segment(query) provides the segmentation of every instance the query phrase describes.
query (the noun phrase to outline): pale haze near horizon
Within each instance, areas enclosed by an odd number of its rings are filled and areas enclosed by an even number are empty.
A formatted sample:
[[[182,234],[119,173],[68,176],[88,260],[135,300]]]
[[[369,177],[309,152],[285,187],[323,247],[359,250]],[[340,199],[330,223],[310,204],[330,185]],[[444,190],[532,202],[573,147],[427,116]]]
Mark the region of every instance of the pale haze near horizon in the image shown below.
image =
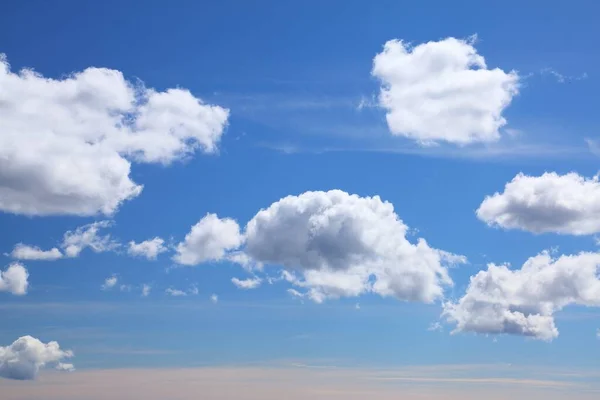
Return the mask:
[[[440,366],[438,370],[433,366],[386,370],[320,368],[281,368],[235,367],[183,369],[132,369],[90,370],[68,374],[48,372],[34,382],[0,380],[0,390],[3,400],[101,400],[105,399],[122,400],[135,398],[149,400],[188,400],[200,398],[204,400],[277,400],[281,399],[298,400],[302,399],[353,400],[393,400],[443,399],[478,400],[484,398],[490,400],[543,398],[547,400],[597,400],[600,390],[597,384],[579,383],[567,380],[523,378],[503,378],[493,377],[499,372],[492,369],[486,377],[479,376],[477,371],[485,370],[486,366],[458,366]],[[555,372],[547,375],[564,378],[567,374]]]

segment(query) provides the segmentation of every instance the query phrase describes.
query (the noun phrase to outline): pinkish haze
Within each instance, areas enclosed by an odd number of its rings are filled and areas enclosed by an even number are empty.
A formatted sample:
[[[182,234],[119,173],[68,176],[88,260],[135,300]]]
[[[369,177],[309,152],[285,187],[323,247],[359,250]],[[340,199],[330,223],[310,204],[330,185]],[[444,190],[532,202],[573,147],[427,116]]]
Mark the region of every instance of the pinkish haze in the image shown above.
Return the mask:
[[[555,379],[525,379],[484,377],[474,378],[454,374],[447,368],[383,370],[288,368],[266,368],[250,367],[246,368],[149,369],[94,370],[63,374],[45,372],[38,381],[28,382],[0,380],[0,390],[2,400],[126,400],[134,399],[153,400],[299,400],[309,399],[316,400],[475,400],[527,400],[538,397],[547,400],[597,400],[600,396],[598,389],[579,383]]]

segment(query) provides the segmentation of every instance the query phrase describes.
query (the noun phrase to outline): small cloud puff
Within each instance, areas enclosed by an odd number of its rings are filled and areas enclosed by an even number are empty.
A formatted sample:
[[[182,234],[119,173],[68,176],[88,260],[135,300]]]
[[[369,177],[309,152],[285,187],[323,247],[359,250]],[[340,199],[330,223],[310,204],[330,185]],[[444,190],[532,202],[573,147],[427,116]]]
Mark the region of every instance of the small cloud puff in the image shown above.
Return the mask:
[[[74,364],[64,363],[60,362],[64,359],[73,357],[73,352],[69,350],[62,350],[57,342],[52,341],[48,343],[43,343],[39,339],[29,336],[24,336],[19,338],[10,345],[5,347],[0,347],[0,376],[8,379],[25,380],[31,380],[36,378],[40,369],[48,365],[54,364],[57,370],[66,371],[74,371]]]

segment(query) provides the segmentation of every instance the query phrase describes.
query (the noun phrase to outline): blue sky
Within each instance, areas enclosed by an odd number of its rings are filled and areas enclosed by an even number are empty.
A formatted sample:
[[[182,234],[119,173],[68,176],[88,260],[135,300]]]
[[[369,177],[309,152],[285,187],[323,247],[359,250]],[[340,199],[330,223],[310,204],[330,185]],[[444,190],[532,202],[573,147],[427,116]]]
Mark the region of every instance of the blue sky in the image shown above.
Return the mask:
[[[216,138],[214,149],[191,136],[176,144],[186,148],[185,154],[167,153],[158,117],[130,132],[157,136],[124,142],[121,136],[101,137],[107,159],[76,158],[69,144],[51,156],[42,145],[53,128],[61,135],[72,121],[76,134],[94,135],[103,128],[84,113],[59,123],[61,106],[73,110],[81,104],[109,118],[99,101],[116,101],[119,92],[101,84],[64,104],[39,89],[26,90],[22,74],[14,87],[0,79],[0,131],[6,152],[0,151],[0,234],[1,270],[19,262],[29,271],[27,294],[0,290],[0,347],[27,335],[73,350],[76,370],[302,363],[362,368],[393,368],[412,365],[502,364],[542,366],[571,371],[595,369],[600,352],[598,339],[600,286],[576,286],[597,278],[596,261],[600,187],[593,178],[597,171],[599,117],[596,113],[600,56],[595,49],[597,5],[591,1],[560,3],[511,1],[486,5],[462,0],[451,7],[442,2],[346,1],[309,2],[241,1],[201,2],[66,2],[7,2],[0,13],[0,48],[14,76],[27,67],[61,86],[70,75],[94,67],[120,71],[126,81],[152,89],[143,98],[151,104],[154,94],[174,88],[217,108],[206,112]],[[346,267],[362,254],[341,237],[323,231],[320,264],[286,262],[304,255],[286,254],[296,243],[279,241],[300,233],[296,218],[278,224],[285,214],[270,207],[286,196],[293,196],[290,208],[321,201],[304,194],[335,189],[359,196],[357,203],[342,195],[340,212],[364,246],[378,261],[415,265],[367,245],[363,232],[375,232],[389,222],[374,247],[400,228],[363,199],[379,195],[409,228],[405,239],[413,244],[423,237],[438,258],[438,250],[464,256],[469,261],[443,267],[453,282],[429,302],[406,298],[399,290],[388,296],[372,288],[352,296],[341,271],[334,290],[316,286],[303,273],[335,269],[337,260]],[[450,37],[485,58],[478,92],[456,76],[456,93],[437,101],[415,89],[444,77],[436,75],[453,56],[431,48],[433,62],[443,65],[417,83],[408,82],[393,65],[388,88],[399,95],[387,109],[379,96],[385,76],[374,71],[374,59],[391,39],[402,40],[408,53],[427,43],[449,44]],[[559,335],[534,321],[490,328],[466,306],[450,321],[440,316],[446,305],[469,301],[469,279],[490,264],[510,263],[512,272],[546,249],[552,259],[547,277],[541,272],[508,274],[514,285],[537,281],[538,294],[503,294],[511,312],[552,318]],[[116,176],[144,186],[139,194],[121,197],[105,212],[95,204],[118,194],[105,174],[117,169],[95,170],[96,166],[118,160],[132,164],[130,173]],[[68,258],[64,234],[100,221],[113,221],[96,232],[101,244]],[[480,141],[455,128],[463,143],[446,140],[459,119],[452,114],[439,124],[434,118],[447,110],[459,113],[481,129]],[[54,261],[17,257],[14,248],[19,243],[45,250],[57,248],[62,256]],[[164,241],[156,258],[131,255],[129,241],[141,242],[157,237]],[[416,113],[412,137],[387,119],[386,113],[404,115],[406,106]],[[210,213],[218,215],[218,224],[194,241],[191,228]],[[261,286],[247,291],[232,284],[232,278],[260,280]],[[272,211],[252,234],[244,227],[262,210]],[[238,223],[240,236],[224,238],[225,221]],[[429,119],[422,116],[428,99],[442,110]],[[554,260],[588,251],[589,259],[566,259],[563,270]],[[236,264],[232,254],[247,254],[252,265]],[[420,73],[428,69],[412,58],[406,66]],[[476,118],[484,114],[500,124],[492,128]],[[482,73],[498,67],[500,84]],[[506,187],[521,172],[532,179]],[[309,293],[315,286],[326,299],[320,303]],[[305,282],[280,277],[283,271],[293,272]],[[484,198],[498,192],[498,202],[484,206]],[[500,91],[509,101],[500,106],[493,100]],[[196,262],[181,262],[184,250],[196,257]],[[489,275],[507,293],[513,287]],[[414,138],[435,135],[435,145]],[[576,291],[560,297],[560,284]],[[186,118],[183,105],[172,118]],[[186,296],[171,296],[167,289],[183,291]],[[112,287],[101,288],[113,276],[118,279]],[[578,267],[590,273],[581,276],[571,272]],[[415,91],[404,102],[405,86]],[[71,187],[71,182],[88,187],[90,191]],[[551,303],[550,315],[539,311]],[[389,248],[402,247],[404,237]],[[149,108],[134,110],[142,116]],[[150,288],[142,297],[142,284]]]

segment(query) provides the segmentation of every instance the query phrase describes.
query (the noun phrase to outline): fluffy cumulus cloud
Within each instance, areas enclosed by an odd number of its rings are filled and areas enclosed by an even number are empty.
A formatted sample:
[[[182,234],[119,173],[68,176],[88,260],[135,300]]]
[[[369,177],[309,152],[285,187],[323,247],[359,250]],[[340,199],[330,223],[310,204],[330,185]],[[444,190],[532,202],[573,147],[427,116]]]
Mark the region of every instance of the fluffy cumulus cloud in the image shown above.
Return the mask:
[[[0,292],[7,292],[16,295],[26,295],[29,284],[28,281],[29,275],[27,270],[21,263],[16,262],[9,265],[6,270],[2,271],[0,269]]]
[[[481,271],[471,278],[465,295],[457,301],[445,303],[443,314],[449,321],[456,324],[455,332],[472,332],[488,334],[510,334],[527,336],[543,340],[551,340],[559,336],[553,314],[570,304],[595,307],[600,306],[600,253],[580,253],[576,255],[563,255],[554,259],[549,252],[544,252],[527,260],[520,269],[511,269],[506,265],[489,264],[486,270]]]
[[[163,252],[168,251],[164,244],[164,240],[160,237],[157,237],[138,243],[134,241],[129,242],[128,250],[128,254],[139,257],[144,257],[150,260],[156,260],[158,255]]]
[[[192,227],[190,232],[185,236],[185,240],[177,245],[174,261],[183,265],[195,265],[209,261],[217,261],[221,260],[226,256],[228,251],[238,248],[242,244],[243,240],[238,223],[234,220],[229,218],[220,219],[216,214],[208,214]]]
[[[351,297],[371,292],[384,296],[393,296],[401,300],[431,302],[443,297],[444,288],[453,284],[447,269],[450,264],[464,262],[464,258],[430,247],[423,238],[411,243],[406,237],[408,228],[397,215],[392,204],[383,201],[378,197],[361,197],[338,190],[325,192],[307,192],[297,196],[288,196],[257,213],[246,226],[244,251],[252,259],[269,266],[278,266],[284,269],[283,277],[301,290],[295,292],[320,303],[328,298]]]
[[[161,92],[127,81],[120,71],[102,68],[88,68],[61,79],[47,78],[31,70],[12,72],[5,56],[0,55],[0,175],[0,210],[16,214],[35,215],[71,214],[78,215],[110,214],[115,212],[120,204],[139,195],[143,188],[130,178],[131,162],[168,164],[199,151],[210,153],[215,152],[227,122],[229,111],[220,107],[205,104],[185,89],[171,89]]]
[[[40,369],[50,365],[54,365],[56,369],[63,371],[70,371],[74,370],[73,365],[68,363],[61,363],[62,360],[72,357],[73,353],[68,350],[62,350],[57,342],[52,341],[45,344],[32,336],[24,336],[19,338],[10,345],[5,347],[0,347],[0,376],[8,379],[27,380],[35,379]]]
[[[241,289],[253,289],[257,288],[261,285],[262,281],[262,279],[257,277],[245,279],[243,280],[234,277],[231,281],[237,287]]]
[[[382,52],[374,57],[372,74],[382,82],[379,98],[380,106],[387,110],[387,122],[391,133],[412,139],[423,144],[446,142],[461,145],[477,142],[490,142],[500,139],[499,129],[507,123],[502,113],[518,92],[519,78],[515,72],[506,72],[498,68],[488,69],[484,57],[478,54],[472,39],[466,40],[448,38],[437,42],[429,42],[413,46],[400,40],[391,40],[386,43]]]
[[[476,212],[479,219],[492,226],[496,226],[508,229],[518,229],[536,233],[545,233],[552,232],[561,234],[582,235],[588,235],[600,232],[600,183],[597,176],[589,179],[574,173],[560,175],[551,171],[540,176],[531,176],[519,174],[506,184],[503,193],[496,193],[485,198]]]
[[[46,260],[51,261],[59,259],[64,256],[58,248],[53,248],[49,250],[43,250],[36,246],[32,246],[21,243],[18,243],[14,248],[10,255],[13,258],[21,260]]]

